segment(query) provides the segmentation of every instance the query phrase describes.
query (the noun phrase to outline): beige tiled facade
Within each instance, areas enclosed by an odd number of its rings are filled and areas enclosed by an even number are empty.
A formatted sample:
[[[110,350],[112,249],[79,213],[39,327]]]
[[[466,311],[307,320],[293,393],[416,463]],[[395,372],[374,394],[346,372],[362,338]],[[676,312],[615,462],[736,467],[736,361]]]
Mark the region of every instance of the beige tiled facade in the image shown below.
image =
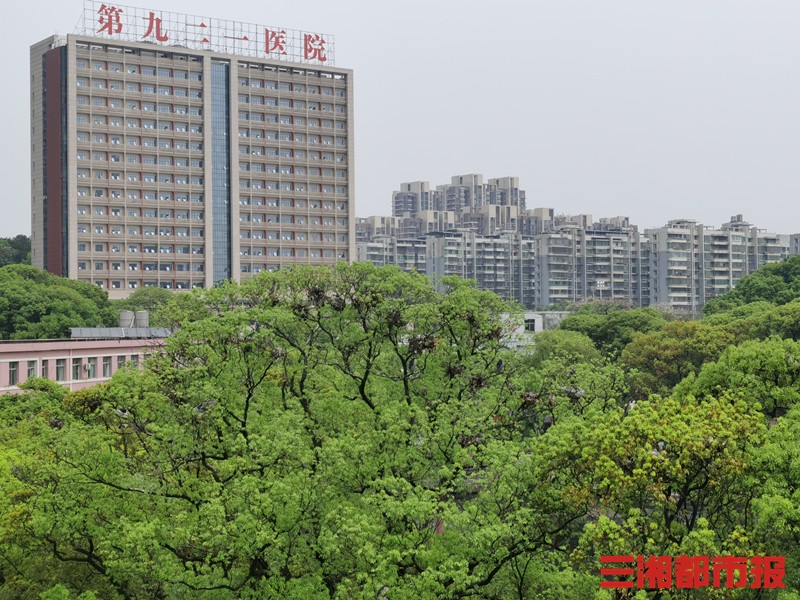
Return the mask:
[[[182,289],[210,286],[223,279],[241,280],[259,272],[293,264],[329,265],[352,259],[355,244],[352,70],[288,63],[141,43],[113,43],[99,38],[71,35],[50,38],[31,47],[32,99],[32,220],[34,265],[71,278],[90,282],[108,290],[111,297],[121,297],[142,286]]]

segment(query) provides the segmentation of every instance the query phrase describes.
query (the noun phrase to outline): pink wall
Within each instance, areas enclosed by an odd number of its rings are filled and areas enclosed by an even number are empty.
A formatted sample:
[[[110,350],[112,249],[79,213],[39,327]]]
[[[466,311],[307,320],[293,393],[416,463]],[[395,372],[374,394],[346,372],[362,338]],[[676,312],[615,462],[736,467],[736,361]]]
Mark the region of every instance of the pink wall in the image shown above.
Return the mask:
[[[0,342],[0,394],[19,392],[19,387],[10,384],[11,368],[16,363],[17,384],[24,382],[28,376],[29,361],[36,361],[35,376],[44,376],[43,369],[46,361],[48,379],[56,381],[58,361],[64,360],[63,378],[60,382],[71,390],[84,388],[107,380],[109,376],[104,374],[104,359],[110,357],[110,372],[111,376],[119,367],[119,359],[123,356],[125,361],[130,361],[132,356],[137,356],[140,364],[144,356],[163,346],[163,339],[110,339],[106,340],[73,340]],[[73,360],[79,360],[78,379],[73,378]],[[94,375],[86,368],[94,357]]]

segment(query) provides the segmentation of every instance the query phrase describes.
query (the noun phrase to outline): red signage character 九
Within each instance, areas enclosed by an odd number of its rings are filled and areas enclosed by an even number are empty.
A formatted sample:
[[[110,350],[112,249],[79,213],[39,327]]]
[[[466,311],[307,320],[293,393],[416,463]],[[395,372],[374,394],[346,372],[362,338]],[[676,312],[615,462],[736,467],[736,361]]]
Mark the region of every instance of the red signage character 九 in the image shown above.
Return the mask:
[[[143,39],[149,37],[154,33],[157,41],[163,42],[168,41],[169,37],[166,33],[162,33],[161,25],[162,23],[162,19],[155,16],[154,12],[150,10],[148,20],[148,27],[146,32],[143,37]]]
[[[98,12],[100,16],[98,20],[100,27],[97,31],[97,33],[107,32],[110,35],[121,33],[122,25],[120,15],[123,11],[120,9],[115,7],[102,4]]]
[[[265,28],[265,48],[266,54],[277,53],[282,55],[286,55],[286,32],[283,28],[279,31],[273,31]]]
[[[327,61],[327,57],[325,55],[325,41],[319,34],[304,34],[304,56],[306,60],[317,60],[322,63]]]

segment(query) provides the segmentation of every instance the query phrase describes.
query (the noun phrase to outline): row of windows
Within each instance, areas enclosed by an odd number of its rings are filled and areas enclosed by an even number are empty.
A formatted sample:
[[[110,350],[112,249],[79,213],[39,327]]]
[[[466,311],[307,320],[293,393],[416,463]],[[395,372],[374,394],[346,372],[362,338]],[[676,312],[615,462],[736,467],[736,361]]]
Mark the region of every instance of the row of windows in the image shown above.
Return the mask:
[[[259,163],[240,163],[240,171],[258,171],[270,173],[290,174],[301,175],[308,175],[312,177],[322,177],[331,178],[335,176],[341,179],[347,179],[347,171],[344,169],[334,170],[329,168],[325,168],[297,166],[283,165],[279,167],[276,165],[266,165]]]
[[[96,71],[106,71],[119,73],[136,74],[140,74],[146,76],[154,76],[178,79],[198,81],[202,81],[202,74],[198,71],[191,71],[179,69],[172,69],[164,67],[155,67],[151,66],[130,64],[124,65],[120,63],[95,60],[91,61],[91,67],[88,59],[82,58],[76,58],[76,68],[81,69],[85,69],[90,68]]]
[[[280,82],[273,80],[248,77],[239,77],[238,82],[240,87],[248,87],[256,89],[278,90],[284,92],[292,91],[296,93],[318,94],[325,96],[345,97],[345,90],[342,88],[335,88],[328,86],[306,85],[298,83]]]
[[[266,233],[266,240],[299,241],[306,241],[307,237],[312,242],[343,243],[347,244],[348,238],[348,233],[340,234],[313,232],[278,231],[268,230]],[[239,250],[242,256],[249,256],[252,250],[252,255],[263,255],[265,247],[243,247]],[[244,230],[242,233],[253,234],[248,239],[264,239],[264,231],[248,231]]]
[[[190,126],[189,122],[160,121],[153,119],[143,119],[126,117],[124,121],[129,129],[134,129],[138,128],[165,131],[175,131],[183,133],[196,132]],[[77,124],[84,125],[91,123],[95,126],[102,127],[108,125],[112,127],[122,127],[124,118],[115,116],[96,115],[92,116],[85,113],[79,113],[76,117]]]
[[[337,105],[321,102],[311,102],[303,100],[257,96],[248,97],[239,95],[239,104],[245,104],[275,108],[315,111],[319,112],[343,114],[347,113],[345,105]],[[249,117],[242,117],[242,114],[248,114],[244,111],[240,113],[240,119]],[[263,114],[261,113],[252,113],[255,114]]]
[[[8,381],[10,386],[15,386],[23,381],[21,377],[22,373],[21,369],[25,367],[26,379],[38,376],[49,379],[53,374],[57,382],[67,381],[67,358],[59,359],[41,359],[41,371],[39,371],[39,360],[14,361],[8,362]],[[103,356],[105,357],[71,358],[71,381],[86,379],[95,379],[99,377],[110,378],[112,374],[112,356]],[[129,361],[128,355],[116,356],[118,369],[123,368]],[[130,365],[139,366],[139,355],[135,354],[130,356]],[[55,372],[51,373],[50,369],[54,362]],[[99,376],[98,363],[102,370]]]
[[[95,96],[91,98],[83,95],[76,96],[76,104],[79,106],[92,106],[100,108],[106,107],[116,109],[125,109],[129,111],[135,111],[154,112],[170,114],[198,116],[203,116],[202,108],[198,106],[192,106],[168,103],[142,102],[135,100],[124,100],[117,98],[108,98],[101,96]]]
[[[318,151],[311,151],[308,153],[304,150],[287,148],[285,147],[281,148],[258,146],[239,143],[239,153],[241,157],[246,155],[259,157],[264,156],[268,158],[281,158],[303,160],[313,155],[313,160],[320,160],[320,155]],[[337,154],[336,159],[337,162],[346,162],[346,154]],[[332,156],[325,152],[323,160],[332,160]],[[342,177],[346,177],[345,171],[340,171],[338,176]],[[312,167],[308,173],[314,175]],[[249,137],[245,135],[241,137]]]
[[[269,223],[292,224],[305,225],[307,218],[311,225],[318,225],[321,223],[325,226],[333,226],[334,222],[340,227],[347,227],[347,218],[340,218],[335,220],[332,218],[308,217],[301,215],[294,215],[258,214],[242,213],[240,216],[240,222],[247,223]]]
[[[337,136],[320,136],[315,134],[295,133],[283,131],[266,130],[239,128],[239,138],[248,138],[263,139],[287,142],[304,143],[330,145],[334,145],[344,147],[348,144],[345,137]]]
[[[96,150],[91,152],[86,149],[77,149],[75,159],[85,161],[91,160],[118,163],[126,162],[129,164],[158,164],[159,158],[169,158],[165,156],[158,157],[153,155],[143,155],[136,153],[109,152]],[[168,146],[164,146],[158,145],[162,148],[167,149],[198,151],[202,151],[202,144],[198,142],[191,143],[181,140],[168,140]],[[175,157],[175,166],[201,168],[203,165],[201,159],[191,159],[184,157]],[[153,145],[148,141],[148,146]]]
[[[300,215],[266,215],[266,219],[261,215],[253,215],[252,220],[246,220],[249,216],[245,215],[239,220],[242,222],[285,224],[308,225],[314,226],[333,227],[347,228],[349,221],[345,218],[322,217],[312,216],[308,217]],[[240,231],[240,238],[245,239],[250,238],[251,232],[244,229]],[[252,236],[259,235],[263,238],[263,232],[257,232],[253,231]]]
[[[280,231],[257,229],[239,229],[239,240],[273,240],[294,241],[303,242],[307,239],[313,242],[337,242],[347,244],[347,234],[343,233],[337,234],[335,238],[333,233],[321,233],[314,231],[310,232],[302,231]],[[330,226],[334,225],[331,221]]]
[[[139,271],[140,269],[144,271],[158,271],[199,272],[204,272],[204,263],[150,263],[128,262],[127,269],[131,271]],[[109,270],[109,263],[105,261],[97,261],[93,263],[95,271],[104,271]],[[115,271],[123,270],[123,263],[119,262],[110,262],[110,270]],[[78,270],[88,270],[86,261],[78,261]]]
[[[276,257],[287,258],[336,258],[346,260],[347,254],[345,251],[341,251],[314,249],[310,250],[301,248],[285,248],[281,249],[273,248],[266,251],[266,256],[274,258]],[[265,265],[259,265],[241,264],[240,268],[242,273],[259,272],[264,269]]]
[[[239,121],[246,121],[276,123],[287,126],[303,126],[330,129],[337,128],[335,129],[346,130],[346,121],[341,120],[335,121],[328,119],[307,118],[298,116],[286,115],[279,115],[267,113],[239,111],[238,115]]]
[[[160,85],[132,82],[124,82],[120,80],[90,79],[83,77],[76,78],[76,87],[91,87],[95,89],[118,91],[124,90],[133,93],[152,94],[167,95],[179,97],[195,98],[197,99],[202,98],[202,91],[199,89],[192,89],[181,87],[175,87],[167,85]]]
[[[314,149],[309,151],[296,149],[293,150],[289,149],[274,150],[266,147],[267,157],[291,158],[295,160],[311,160],[334,161],[343,163],[347,161],[347,155],[343,153],[321,152]],[[257,156],[261,156],[260,152],[264,151],[264,148],[258,147],[251,147],[251,155]],[[239,136],[246,137],[248,135],[243,135],[241,131]]]
[[[196,281],[191,283],[188,281],[163,281],[159,282],[151,280],[142,281],[143,287],[160,287],[164,289],[172,289],[187,290],[191,288],[200,288],[204,287],[203,282]],[[122,289],[122,281],[115,280],[110,283],[110,289]],[[128,281],[127,286],[130,289],[135,289],[139,287],[139,281]],[[101,288],[106,288],[106,281],[100,280],[92,282],[97,286]],[[84,278],[80,280],[88,283],[92,283]]]
[[[138,155],[127,154],[127,164],[136,164],[170,166],[203,169],[203,161],[199,159],[190,159],[181,157],[146,155]],[[108,155],[102,152],[92,152],[92,160],[99,161],[106,161],[106,155],[110,158],[111,163],[122,163],[122,155],[112,153]],[[95,179],[106,179],[106,171],[95,169],[93,173]],[[79,160],[88,160],[89,153],[79,150],[76,155]],[[128,172],[127,177],[129,181],[138,181],[139,173]],[[79,169],[77,177],[82,178],[88,177],[89,173],[87,169]],[[180,183],[188,184],[190,180],[195,180],[187,175],[175,177],[181,179]],[[111,179],[121,180],[121,172],[112,172]]]
[[[200,255],[204,254],[204,247],[201,245],[181,245],[175,246],[171,244],[146,244],[130,243],[125,246],[128,253],[137,253],[141,251],[145,253],[173,253],[173,251],[179,254],[193,254]],[[95,252],[105,253],[107,245],[112,253],[122,252],[123,244],[117,244],[95,243],[93,247]],[[78,252],[87,252],[89,244],[84,242],[78,243]]]
[[[271,198],[243,196],[240,199],[240,205],[245,206],[261,206],[304,209],[308,206],[308,208],[314,210],[318,209],[327,210],[334,210],[334,203],[331,201],[326,201],[284,198]],[[339,202],[335,205],[338,210],[344,211],[347,210],[347,203],[343,202]]]
[[[201,220],[205,217],[203,211],[198,211],[163,209],[148,208],[142,209],[132,207],[125,210],[125,214],[129,217],[137,218],[141,216],[145,218],[176,219],[180,220],[184,219]],[[77,209],[78,215],[85,215],[91,213],[98,216],[103,216],[107,214],[113,217],[123,217],[123,209],[114,207],[96,206],[92,209],[88,206],[84,205],[79,205]]]
[[[109,172],[101,169],[92,170],[81,168],[77,169],[77,178],[82,179],[92,178],[96,180],[104,181],[109,179],[113,181],[121,181],[125,179],[130,182],[142,181],[148,183],[173,183],[181,185],[203,185],[203,178],[198,175],[164,173],[156,175],[155,173],[128,171],[123,176],[123,172],[113,171]],[[197,159],[189,159],[172,158],[169,164],[180,167],[202,169],[204,161]],[[83,188],[87,193],[89,188]]]
[[[347,195],[347,187],[313,183],[309,184],[297,182],[283,182],[245,179],[243,177],[240,182],[240,189],[260,189],[290,191],[331,194],[335,193],[343,195]]]
[[[141,173],[132,171],[127,171],[124,178],[131,182],[158,183],[172,183],[180,185],[192,185],[199,186],[203,185],[204,178],[200,175],[178,174],[164,173],[158,174],[145,172]],[[95,170],[91,173],[96,180],[106,180],[108,176],[107,172],[102,170]],[[186,167],[198,168],[202,168],[203,163],[199,160],[194,160],[186,162]],[[78,169],[78,178],[87,178],[89,174],[87,169]],[[111,172],[110,177],[112,181],[122,179],[120,172]],[[171,157],[159,157],[159,161],[165,158],[170,158],[170,163],[158,163],[173,165]],[[88,194],[88,188],[79,188],[79,195],[81,189],[85,190]],[[180,166],[184,166],[184,162],[180,160]],[[152,164],[148,159],[147,164]]]
[[[173,200],[179,202],[189,202],[203,204],[203,194],[189,194],[181,192],[174,193],[164,191],[157,193],[155,191],[147,190],[142,191],[136,190],[128,190],[127,195],[127,200],[132,200],[172,202]],[[120,199],[124,196],[122,190],[116,190],[112,189],[109,194],[106,189],[95,189],[93,194],[90,194],[89,188],[78,188],[78,197],[85,197],[92,196],[96,198],[103,198]]]
[[[129,226],[125,228],[121,226],[100,224],[94,226],[93,230],[95,234],[100,234],[123,235],[124,230],[128,236],[136,236],[140,235],[151,236],[159,235],[163,236],[192,237],[204,237],[203,229],[193,229],[177,227],[173,229],[172,227],[149,227]],[[92,227],[87,224],[78,223],[77,228],[79,234],[88,234]]]
[[[202,150],[202,143],[178,139],[177,140],[167,137],[156,138],[152,137],[126,136],[101,133],[91,133],[84,131],[79,131],[75,134],[78,142],[91,142],[99,144],[125,145],[134,147],[138,146],[164,149],[193,150]]]
[[[157,192],[152,190],[129,190],[124,194],[122,190],[95,188],[91,194],[89,188],[79,187],[77,193],[78,197],[82,198],[87,197],[101,198],[122,199],[125,195],[128,200],[156,201],[171,202],[174,200],[180,202],[187,202],[191,199],[192,202],[201,203],[203,202],[201,194],[174,193],[166,191]],[[202,177],[201,181],[193,185],[202,185]],[[191,178],[193,182],[196,178]],[[150,182],[150,180],[145,180],[145,182]]]

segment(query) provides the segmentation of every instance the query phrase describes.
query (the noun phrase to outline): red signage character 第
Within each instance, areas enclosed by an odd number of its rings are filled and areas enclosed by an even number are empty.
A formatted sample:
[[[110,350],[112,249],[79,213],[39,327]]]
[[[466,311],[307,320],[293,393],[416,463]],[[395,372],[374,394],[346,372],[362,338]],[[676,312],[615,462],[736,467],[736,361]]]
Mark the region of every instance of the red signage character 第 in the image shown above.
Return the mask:
[[[97,33],[101,33],[105,32],[109,35],[119,34],[122,30],[122,24],[120,15],[123,11],[120,9],[113,6],[102,4],[98,11],[100,16],[98,20],[100,27],[97,31]]]

